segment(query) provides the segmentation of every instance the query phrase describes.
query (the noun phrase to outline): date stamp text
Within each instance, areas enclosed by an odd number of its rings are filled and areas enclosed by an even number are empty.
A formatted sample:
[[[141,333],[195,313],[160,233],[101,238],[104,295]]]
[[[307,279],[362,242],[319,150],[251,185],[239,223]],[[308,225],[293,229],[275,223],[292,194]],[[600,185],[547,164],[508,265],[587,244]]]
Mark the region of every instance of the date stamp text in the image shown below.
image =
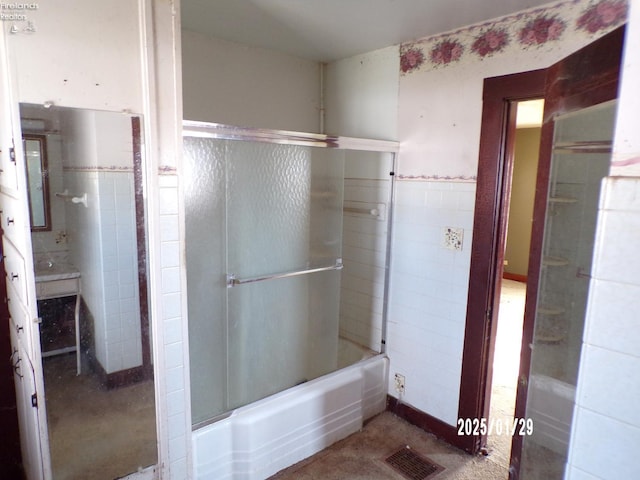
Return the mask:
[[[457,433],[459,436],[478,435],[490,435],[529,436],[533,434],[534,427],[533,420],[529,418],[459,418],[457,421]]]

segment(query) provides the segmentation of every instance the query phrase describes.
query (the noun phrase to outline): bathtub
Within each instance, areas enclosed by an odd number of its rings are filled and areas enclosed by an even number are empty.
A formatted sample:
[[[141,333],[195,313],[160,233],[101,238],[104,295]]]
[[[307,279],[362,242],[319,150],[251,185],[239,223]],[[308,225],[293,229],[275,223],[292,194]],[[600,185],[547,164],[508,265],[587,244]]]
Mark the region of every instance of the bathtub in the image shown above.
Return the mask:
[[[344,338],[340,337],[338,343],[338,354],[337,365],[339,369],[352,365],[360,361],[368,359],[376,355],[376,352],[364,347]]]
[[[201,480],[262,480],[316,453],[337,441],[361,429],[365,420],[385,410],[386,403],[388,360],[384,354],[375,354],[342,342],[339,348],[342,354],[338,365],[357,362],[335,372],[310,381],[233,411],[227,418],[198,429],[192,433],[194,457],[194,478]]]
[[[546,447],[563,456],[567,455],[573,411],[575,400],[575,386],[544,375],[531,375],[529,383],[527,406],[527,417],[533,419],[533,433],[531,437],[532,441]]]

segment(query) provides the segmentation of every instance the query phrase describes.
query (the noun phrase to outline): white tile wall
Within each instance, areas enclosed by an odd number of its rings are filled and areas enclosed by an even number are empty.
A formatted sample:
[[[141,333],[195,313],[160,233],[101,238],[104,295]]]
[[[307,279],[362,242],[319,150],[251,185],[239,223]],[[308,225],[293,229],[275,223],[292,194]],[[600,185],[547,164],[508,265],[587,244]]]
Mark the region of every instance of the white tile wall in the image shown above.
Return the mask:
[[[189,394],[187,390],[188,380],[186,333],[186,323],[183,316],[182,293],[180,289],[182,264],[179,246],[180,232],[178,178],[175,174],[158,175],[158,216],[157,220],[159,233],[160,263],[159,281],[161,318],[154,319],[158,326],[158,338],[162,345],[158,350],[162,364],[158,369],[163,377],[156,380],[164,398],[160,405],[160,418],[165,419],[161,424],[161,435],[169,442],[165,447],[171,479],[182,479],[191,478],[188,447],[191,441]]]
[[[103,171],[93,169],[80,171],[65,171],[65,187],[73,194],[88,193],[88,207],[66,201],[66,223],[70,260],[81,272],[82,295],[93,317],[95,353],[98,360],[107,373],[135,367],[142,364],[142,353],[137,268],[136,228],[135,207],[133,196],[133,173],[128,171]]]
[[[100,213],[100,244],[102,251],[102,261],[101,270],[95,273],[102,277],[104,301],[112,303],[99,324],[104,331],[113,333],[104,335],[106,358],[98,358],[108,374],[109,373],[142,365],[142,353],[140,321],[137,250],[136,243],[136,223],[133,178],[133,173],[129,171],[99,171],[98,176],[98,198]]]
[[[390,358],[389,394],[398,396],[394,389],[393,378],[396,372],[406,376],[405,394],[402,401],[454,426],[457,418],[469,274],[471,240],[475,194],[475,182],[435,181],[397,181],[392,246],[390,306],[388,324],[387,351]],[[459,251],[447,249],[443,243],[444,227],[462,228],[464,235],[463,250]]]
[[[379,352],[381,347],[387,237],[387,221],[390,181],[353,178],[346,178],[344,186],[344,194],[345,206],[367,209],[379,208],[384,211],[384,216],[380,218],[366,214],[345,212],[343,219],[343,248],[342,253],[344,268],[342,275],[340,303],[340,336]]]
[[[604,182],[594,256],[594,264],[578,382],[567,473],[569,479],[595,478],[604,479],[635,478],[640,475],[640,468],[635,457],[640,440],[640,416],[637,405],[640,394],[640,362],[638,317],[640,319],[640,287],[637,240],[640,229],[640,178],[618,178],[608,177]]]

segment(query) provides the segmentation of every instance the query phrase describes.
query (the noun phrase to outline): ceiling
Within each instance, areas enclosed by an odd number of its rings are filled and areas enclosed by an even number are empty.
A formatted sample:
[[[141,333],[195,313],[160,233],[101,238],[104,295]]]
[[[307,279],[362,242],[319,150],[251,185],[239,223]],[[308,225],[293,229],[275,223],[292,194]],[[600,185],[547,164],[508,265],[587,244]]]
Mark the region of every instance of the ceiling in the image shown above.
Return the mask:
[[[181,0],[182,28],[247,45],[271,49],[317,61],[331,61],[459,28],[548,3],[550,0]]]

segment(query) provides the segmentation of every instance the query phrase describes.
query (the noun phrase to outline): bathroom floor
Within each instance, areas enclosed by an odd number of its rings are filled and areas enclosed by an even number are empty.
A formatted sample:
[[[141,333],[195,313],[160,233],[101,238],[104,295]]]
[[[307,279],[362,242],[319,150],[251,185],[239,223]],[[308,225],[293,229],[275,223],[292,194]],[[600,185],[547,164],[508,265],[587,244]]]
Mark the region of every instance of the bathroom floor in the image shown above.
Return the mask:
[[[270,480],[407,480],[384,460],[402,448],[408,446],[417,454],[442,466],[444,470],[430,477],[436,480],[507,480],[511,442],[511,436],[492,434],[488,440],[488,456],[473,456],[439,440],[433,435],[418,428],[389,412],[385,412],[370,420],[361,431],[335,444],[313,456],[276,474]],[[513,416],[514,408],[525,294],[525,284],[504,279],[501,294],[501,307],[495,353],[491,413],[494,418],[506,419]]]
[[[361,431],[337,443],[317,454],[273,476],[270,480],[407,480],[407,477],[397,472],[385,462],[386,458],[407,445],[417,454],[442,466],[446,469],[430,478],[441,480],[498,480],[507,478],[507,466],[491,455],[486,456],[472,456],[439,440],[434,436],[408,423],[388,411],[371,419]]]
[[[152,381],[141,382],[130,386],[109,390],[102,387],[95,375],[85,373],[76,376],[76,357],[73,353],[46,358],[44,362],[45,387],[52,466],[55,480],[114,479],[137,470],[141,467],[156,464],[154,389]]]

